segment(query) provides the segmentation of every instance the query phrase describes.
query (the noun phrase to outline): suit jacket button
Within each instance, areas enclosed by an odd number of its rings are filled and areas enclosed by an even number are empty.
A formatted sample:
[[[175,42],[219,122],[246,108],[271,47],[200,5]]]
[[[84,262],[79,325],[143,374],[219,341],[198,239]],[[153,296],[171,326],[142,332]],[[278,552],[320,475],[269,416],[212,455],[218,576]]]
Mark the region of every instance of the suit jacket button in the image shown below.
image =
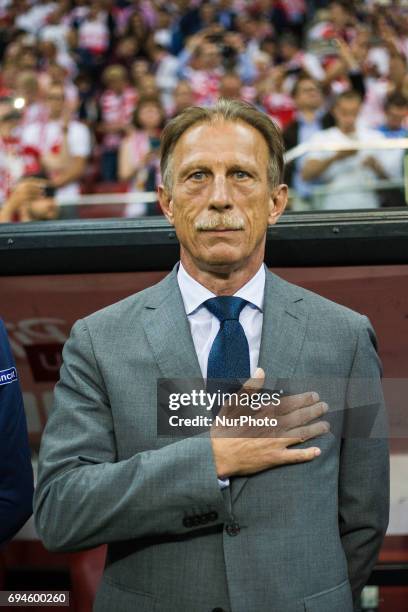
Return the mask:
[[[234,522],[235,523],[227,524],[225,528],[226,529],[226,533],[230,536],[236,536],[238,535],[240,531],[240,527],[238,523]]]
[[[207,524],[209,521],[208,514],[202,514],[199,516],[200,520],[200,524]]]
[[[184,527],[189,528],[193,526],[193,524],[192,517],[185,517],[182,522]]]

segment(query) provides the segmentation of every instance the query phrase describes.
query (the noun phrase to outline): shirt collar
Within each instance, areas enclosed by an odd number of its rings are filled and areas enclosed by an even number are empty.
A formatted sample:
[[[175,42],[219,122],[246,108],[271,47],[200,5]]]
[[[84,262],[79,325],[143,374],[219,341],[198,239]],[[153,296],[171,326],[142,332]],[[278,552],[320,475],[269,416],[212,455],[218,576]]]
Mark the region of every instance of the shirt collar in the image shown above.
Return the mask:
[[[208,299],[216,297],[216,295],[191,277],[180,262],[177,275],[177,279],[187,316],[191,314],[195,311]],[[265,267],[263,263],[256,274],[242,287],[233,295],[242,298],[248,301],[250,305],[258,309],[262,312],[263,308],[265,285]]]

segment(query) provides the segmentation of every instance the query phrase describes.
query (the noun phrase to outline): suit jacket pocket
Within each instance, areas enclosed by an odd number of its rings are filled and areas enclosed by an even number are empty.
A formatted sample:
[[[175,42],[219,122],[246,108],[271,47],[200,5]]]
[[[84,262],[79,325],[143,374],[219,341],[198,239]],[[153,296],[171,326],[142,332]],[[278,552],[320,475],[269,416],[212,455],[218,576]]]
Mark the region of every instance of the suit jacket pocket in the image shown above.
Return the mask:
[[[94,612],[111,612],[115,610],[122,612],[158,612],[157,603],[156,599],[153,595],[132,589],[104,577],[98,589],[93,608]]]
[[[329,589],[319,592],[304,599],[304,606],[305,612],[353,612],[353,604],[349,580],[347,579],[340,584]]]

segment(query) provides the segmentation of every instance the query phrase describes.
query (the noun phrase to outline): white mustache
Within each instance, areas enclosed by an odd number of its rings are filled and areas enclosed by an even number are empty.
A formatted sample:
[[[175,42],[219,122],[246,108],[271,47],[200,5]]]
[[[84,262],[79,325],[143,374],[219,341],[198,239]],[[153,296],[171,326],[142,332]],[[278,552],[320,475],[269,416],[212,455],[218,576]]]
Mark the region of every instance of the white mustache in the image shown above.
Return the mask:
[[[244,229],[244,220],[241,216],[228,214],[229,213],[224,213],[216,215],[211,215],[210,217],[198,219],[194,226],[196,230],[200,231],[213,230],[218,228],[234,230],[240,230]]]

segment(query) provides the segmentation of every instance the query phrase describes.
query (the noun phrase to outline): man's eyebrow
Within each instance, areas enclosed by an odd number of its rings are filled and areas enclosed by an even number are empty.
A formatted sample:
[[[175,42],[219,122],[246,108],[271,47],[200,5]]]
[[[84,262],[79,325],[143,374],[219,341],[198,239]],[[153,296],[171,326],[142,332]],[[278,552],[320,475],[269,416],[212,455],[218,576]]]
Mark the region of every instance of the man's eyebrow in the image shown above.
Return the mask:
[[[196,162],[188,164],[184,167],[181,168],[179,175],[182,178],[186,176],[191,172],[194,170],[195,171],[200,171],[211,172],[211,169],[204,163]]]
[[[251,174],[258,175],[258,172],[256,167],[251,164],[246,164],[248,163],[242,164],[238,163],[234,163],[228,170],[230,172],[234,172],[239,171],[246,172]]]
[[[200,163],[199,161],[187,165],[181,168],[179,175],[180,178],[183,178],[189,175],[191,172],[196,171],[212,173],[214,171],[205,163]],[[258,176],[259,174],[257,167],[251,163],[243,163],[235,162],[230,166],[228,168],[227,172],[243,171]]]

